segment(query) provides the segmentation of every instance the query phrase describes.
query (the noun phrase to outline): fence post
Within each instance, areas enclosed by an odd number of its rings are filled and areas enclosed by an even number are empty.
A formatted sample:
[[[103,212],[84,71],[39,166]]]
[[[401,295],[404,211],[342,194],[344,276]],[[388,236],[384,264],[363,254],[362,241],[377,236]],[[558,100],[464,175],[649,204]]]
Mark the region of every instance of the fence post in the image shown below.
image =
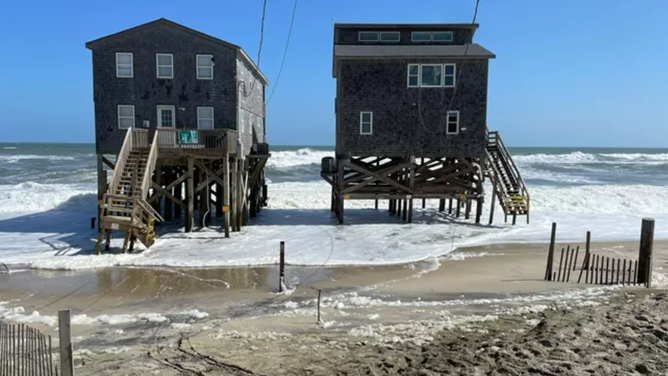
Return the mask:
[[[552,226],[551,237],[549,249],[548,256],[546,271],[545,280],[552,281],[553,267],[554,250],[556,235],[556,231],[557,223],[553,221]]]
[[[651,287],[652,273],[652,256],[655,220],[651,218],[644,218],[642,221],[640,245],[639,252],[637,278],[637,283],[646,285],[647,288]]]
[[[69,309],[65,310],[61,310],[58,312],[59,334],[60,357],[61,371],[61,376],[74,376],[73,357],[73,350],[71,340],[71,334],[70,311]]]
[[[281,240],[280,245],[280,250],[279,271],[279,293],[283,292],[284,278],[284,268],[285,254],[284,256],[285,250],[285,242]]]

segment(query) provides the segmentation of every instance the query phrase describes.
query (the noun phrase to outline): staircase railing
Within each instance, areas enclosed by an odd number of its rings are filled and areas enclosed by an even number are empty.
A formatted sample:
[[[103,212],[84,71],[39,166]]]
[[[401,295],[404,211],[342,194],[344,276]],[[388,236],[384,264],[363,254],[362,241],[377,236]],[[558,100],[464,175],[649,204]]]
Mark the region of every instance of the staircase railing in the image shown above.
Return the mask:
[[[492,131],[486,130],[488,145],[493,145],[502,159],[506,161],[510,173],[518,185],[519,195],[523,197],[526,201],[528,210],[530,200],[530,196],[526,185],[519,170],[513,160],[498,131]],[[500,172],[493,162],[492,165],[497,181],[497,188],[498,190],[500,185],[502,190],[506,191],[505,187],[501,184],[499,184]],[[488,151],[488,158],[492,158]],[[507,192],[505,193],[509,196],[512,196]]]
[[[134,134],[133,130],[135,129],[131,128],[127,130],[125,138],[121,149],[115,164],[112,174],[111,181],[109,187],[108,193],[115,193],[118,187],[122,173],[123,167],[124,167],[130,152],[133,148]]]
[[[149,154],[147,160],[146,167],[141,186],[141,198],[146,200],[148,193],[151,186],[152,178],[152,174],[155,168],[158,156],[159,138],[159,134],[160,130],[157,130],[152,142]]]

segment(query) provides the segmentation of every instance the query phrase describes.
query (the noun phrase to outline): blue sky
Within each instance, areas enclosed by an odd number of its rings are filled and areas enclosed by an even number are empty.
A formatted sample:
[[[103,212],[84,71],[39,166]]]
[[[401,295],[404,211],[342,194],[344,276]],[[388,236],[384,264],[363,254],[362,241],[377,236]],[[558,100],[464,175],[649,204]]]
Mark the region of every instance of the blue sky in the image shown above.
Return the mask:
[[[507,144],[515,146],[604,146],[668,147],[668,24],[666,20],[668,1],[658,0],[627,1],[613,0],[481,0],[478,17],[481,26],[474,40],[498,55],[490,65],[488,123],[491,128],[500,130]],[[160,17],[164,17],[242,46],[253,58],[257,57],[262,0],[237,0],[199,1],[190,5],[182,1],[24,1],[5,2],[0,18],[0,142],[94,142],[91,61],[91,53],[83,46],[86,42]],[[273,145],[334,145],[334,104],[335,81],[331,76],[332,22],[471,22],[475,0],[300,0],[285,68],[273,99],[267,106],[268,140]],[[273,86],[279,68],[293,4],[292,0],[268,0],[261,68]]]

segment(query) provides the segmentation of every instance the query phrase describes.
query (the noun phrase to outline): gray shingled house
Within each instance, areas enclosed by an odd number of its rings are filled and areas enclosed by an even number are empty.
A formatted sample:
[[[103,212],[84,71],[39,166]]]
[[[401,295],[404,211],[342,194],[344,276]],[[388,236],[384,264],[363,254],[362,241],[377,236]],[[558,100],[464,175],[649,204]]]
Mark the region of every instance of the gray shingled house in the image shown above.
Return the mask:
[[[491,196],[499,198],[506,216],[528,215],[529,197],[521,177],[498,133],[487,131],[487,93],[489,60],[497,56],[472,40],[478,24],[334,24],[333,76],[336,80],[336,158],[323,160],[322,177],[332,185],[332,209],[343,223],[344,200],[368,199],[389,201],[389,210],[411,222],[414,199],[439,199],[440,209],[444,210],[446,198],[450,200],[450,213],[455,199],[457,216],[463,207],[467,218],[474,201],[477,205],[476,221],[479,222],[485,195],[483,181],[492,177],[495,193]]]
[[[139,239],[149,247],[154,237],[153,222],[178,219],[184,210],[186,231],[192,231],[195,210],[199,212],[199,225],[204,225],[212,215],[225,217],[225,231],[236,230],[244,223],[247,214],[255,215],[265,201],[264,168],[268,154],[265,127],[265,87],[269,83],[253,61],[241,47],[162,18],[157,20],[86,43],[86,47],[92,51],[96,141],[100,207],[100,241],[104,231],[121,230],[126,232],[126,243]],[[105,165],[114,171],[109,182]]]

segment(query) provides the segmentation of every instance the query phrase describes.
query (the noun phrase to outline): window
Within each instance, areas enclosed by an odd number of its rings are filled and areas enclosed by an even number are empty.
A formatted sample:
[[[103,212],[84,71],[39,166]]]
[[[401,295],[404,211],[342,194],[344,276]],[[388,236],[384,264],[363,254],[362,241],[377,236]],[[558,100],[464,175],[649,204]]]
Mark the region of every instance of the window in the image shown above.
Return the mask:
[[[167,105],[158,105],[157,108],[157,128],[175,128],[175,107]]]
[[[197,121],[198,129],[214,129],[214,111],[213,107],[197,107]]]
[[[444,86],[447,87],[454,87],[456,82],[455,78],[456,66],[455,64],[445,64],[444,67]]]
[[[173,54],[156,54],[157,78],[169,79],[173,78]]]
[[[419,87],[419,71],[420,65],[418,64],[409,64],[408,67],[408,87]]]
[[[421,87],[438,87],[442,86],[442,72],[443,66],[439,64],[422,64],[421,67]]]
[[[127,129],[131,128],[135,126],[135,122],[134,105],[119,105],[117,110],[118,114],[118,125],[119,129]]]
[[[453,41],[453,33],[451,32],[433,32],[432,36],[432,40],[436,42],[449,42]]]
[[[431,32],[412,32],[412,41],[415,42],[430,42],[431,40]]]
[[[398,32],[380,32],[380,41],[383,42],[399,42],[400,40],[400,33]]]
[[[116,53],[116,73],[117,77],[122,78],[133,78],[133,57],[132,53]]]
[[[197,75],[197,79],[213,79],[213,55],[196,55]]]
[[[446,134],[458,134],[459,132],[459,111],[448,111],[447,116],[447,125]]]
[[[370,135],[372,134],[373,124],[373,113],[371,112],[366,112],[364,111],[360,113],[360,134],[365,135]]]
[[[377,32],[359,32],[359,41],[368,42],[374,42],[379,41],[379,33]]]

